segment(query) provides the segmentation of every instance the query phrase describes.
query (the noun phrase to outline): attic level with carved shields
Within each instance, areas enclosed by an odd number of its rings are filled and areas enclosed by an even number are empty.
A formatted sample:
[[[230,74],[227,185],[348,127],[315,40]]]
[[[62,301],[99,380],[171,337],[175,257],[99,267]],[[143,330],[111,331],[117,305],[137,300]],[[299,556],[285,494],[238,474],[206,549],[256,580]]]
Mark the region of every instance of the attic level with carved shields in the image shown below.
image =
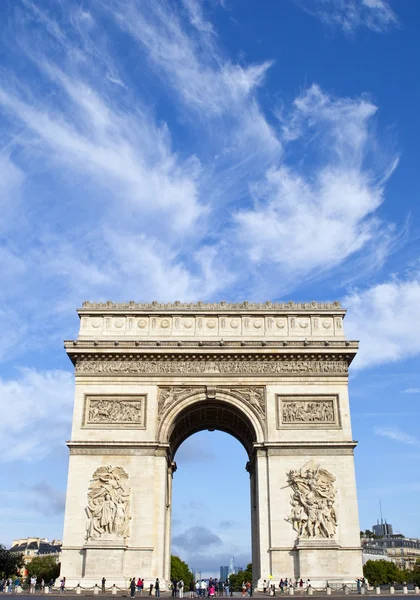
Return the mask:
[[[271,574],[275,581],[285,576],[307,579],[317,583],[353,581],[362,575],[362,568],[353,452],[356,445],[352,438],[348,392],[348,369],[359,345],[345,338],[343,323],[346,311],[337,303],[180,303],[84,303],[79,311],[80,329],[77,338],[64,344],[75,369],[75,403],[71,438],[62,563],[62,573],[70,584],[93,585],[105,576],[107,581],[122,585],[135,573],[141,573],[150,584],[158,577],[164,590],[170,579],[172,487],[178,447],[191,435],[202,430],[215,429],[229,433],[240,441],[247,452],[251,502],[252,557],[254,584],[259,587]]]

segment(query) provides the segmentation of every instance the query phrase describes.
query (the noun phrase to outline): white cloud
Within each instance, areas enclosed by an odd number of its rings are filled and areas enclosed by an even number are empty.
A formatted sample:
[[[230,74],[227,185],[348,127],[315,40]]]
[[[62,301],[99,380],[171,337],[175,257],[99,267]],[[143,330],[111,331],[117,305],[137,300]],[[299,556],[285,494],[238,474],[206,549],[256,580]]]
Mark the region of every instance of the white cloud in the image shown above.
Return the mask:
[[[394,441],[400,442],[407,445],[419,445],[420,441],[416,438],[397,428],[389,427],[375,427],[374,430],[377,435],[388,438]]]
[[[343,299],[343,305],[349,310],[345,322],[346,335],[351,339],[360,339],[360,349],[354,363],[355,367],[359,368],[410,357],[420,353],[420,323],[418,317],[418,308],[420,304],[420,278],[407,281],[396,279],[377,285],[362,291],[355,291],[350,295]]]
[[[279,121],[264,111],[257,96],[266,83],[271,60],[249,65],[236,63],[224,54],[217,34],[200,2],[166,3],[105,0],[87,12],[70,3],[61,4],[62,12],[46,13],[30,0],[23,1],[28,10],[13,39],[20,61],[34,73],[32,79],[4,76],[0,96],[14,161],[5,162],[14,196],[24,180],[27,189],[14,239],[5,243],[0,252],[9,267],[3,273],[3,293],[14,299],[14,312],[27,315],[28,334],[23,328],[11,330],[10,347],[24,343],[33,346],[40,330],[45,338],[67,336],[74,305],[86,297],[125,299],[213,297],[223,291],[232,297],[281,296],[314,277],[323,277],[350,258],[363,253],[367,266],[382,264],[392,240],[392,230],[375,218],[384,197],[384,185],[397,160],[379,166],[372,159],[371,148],[375,141],[370,127],[377,108],[366,98],[333,98],[314,84],[302,93]],[[118,22],[118,33],[136,57],[138,70],[126,73],[102,24],[105,17],[110,30]],[[166,124],[144,89],[143,75],[169,97],[176,118]],[[296,167],[285,161],[284,148],[301,159]],[[42,318],[45,296],[49,297],[48,324]],[[0,320],[7,329],[7,313]]]
[[[303,0],[297,0],[297,4],[306,12],[318,18],[325,24],[342,28],[345,33],[352,33],[360,27],[366,27],[375,32],[382,33],[388,30],[390,27],[398,25],[398,19],[387,0],[313,0],[310,2]]]
[[[73,402],[73,373],[58,370],[52,371],[37,371],[33,369],[21,369],[19,379],[0,379],[0,411],[2,415],[2,452],[0,458],[0,462],[8,462],[17,460],[30,461],[39,460],[59,447],[64,445],[63,440],[70,438],[70,432]]]
[[[253,186],[254,207],[249,210],[239,210],[236,215],[239,241],[246,247],[251,260],[257,263],[276,263],[283,275],[290,279],[318,274],[343,262],[349,257],[381,238],[384,249],[376,255],[382,256],[392,238],[389,231],[373,215],[384,200],[384,184],[397,164],[396,157],[383,168],[373,165],[370,159],[371,146],[374,140],[370,127],[370,122],[377,108],[365,98],[334,98],[325,93],[317,85],[312,85],[295,100],[291,113],[282,117],[283,138],[290,143],[311,138],[312,163],[299,168],[284,165],[269,170],[264,181]]]
[[[420,388],[408,388],[404,390],[403,393],[418,394],[420,393]]]

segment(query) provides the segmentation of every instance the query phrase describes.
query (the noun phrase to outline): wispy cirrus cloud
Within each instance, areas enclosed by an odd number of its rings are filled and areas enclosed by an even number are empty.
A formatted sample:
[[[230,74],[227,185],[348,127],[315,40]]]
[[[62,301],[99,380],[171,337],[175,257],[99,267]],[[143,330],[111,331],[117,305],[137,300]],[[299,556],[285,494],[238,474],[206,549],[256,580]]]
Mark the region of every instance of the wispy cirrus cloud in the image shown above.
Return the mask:
[[[5,68],[0,93],[3,138],[8,140],[8,152],[2,166],[7,170],[13,209],[19,211],[18,226],[0,247],[8,265],[0,297],[14,298],[11,314],[4,317],[4,328],[21,314],[27,314],[25,339],[15,328],[10,347],[27,346],[71,335],[72,308],[88,296],[100,299],[211,298],[220,295],[258,299],[287,295],[304,282],[327,277],[356,258],[359,273],[382,264],[396,236],[392,225],[379,219],[378,212],[384,200],[386,182],[399,161],[393,154],[378,164],[372,157],[380,142],[373,132],[377,107],[363,95],[353,98],[336,97],[314,84],[303,90],[289,106],[264,108],[259,99],[273,65],[270,56],[258,63],[242,64],[228,56],[202,4],[193,0],[178,3],[91,1],[82,10],[77,3],[43,3],[21,0],[9,41],[14,53],[14,70]],[[127,63],[119,59],[114,37],[127,57],[136,56]],[[48,318],[42,318],[45,296],[49,303]],[[156,100],[147,92],[149,83],[157,92]],[[171,111],[160,110],[170,99]]]
[[[406,445],[420,445],[420,440],[413,436],[397,428],[393,427],[375,427],[374,430],[377,435],[388,438]]]
[[[404,390],[403,389],[403,393],[414,394],[420,394],[420,388],[414,387],[416,388],[408,388]]]
[[[316,17],[327,25],[340,27],[345,33],[349,34],[361,27],[365,27],[377,33],[382,33],[399,24],[398,18],[396,14],[392,9],[389,0],[314,0],[310,3],[303,0],[296,0],[296,3],[306,12]]]
[[[372,286],[360,291],[356,290],[342,301],[349,311],[346,320],[346,334],[353,339],[362,339],[360,350],[354,362],[354,367],[365,367],[386,362],[399,360],[404,357],[414,356],[420,354],[420,326],[417,316],[420,299],[420,277],[414,277],[408,280],[395,278],[389,281]]]

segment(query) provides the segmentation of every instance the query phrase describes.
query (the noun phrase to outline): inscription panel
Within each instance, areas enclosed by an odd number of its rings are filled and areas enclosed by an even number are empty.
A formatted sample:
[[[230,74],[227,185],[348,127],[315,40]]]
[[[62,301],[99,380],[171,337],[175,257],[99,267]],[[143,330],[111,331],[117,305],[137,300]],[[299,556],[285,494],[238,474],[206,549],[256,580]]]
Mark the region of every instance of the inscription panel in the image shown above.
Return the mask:
[[[309,428],[324,429],[335,429],[340,428],[338,396],[336,395],[277,395],[277,428],[286,429],[284,428],[303,429]]]
[[[85,395],[85,404],[83,424],[84,428],[94,428],[103,429],[107,428],[120,429],[132,428],[139,429],[146,429],[146,414],[147,394],[142,395]]]

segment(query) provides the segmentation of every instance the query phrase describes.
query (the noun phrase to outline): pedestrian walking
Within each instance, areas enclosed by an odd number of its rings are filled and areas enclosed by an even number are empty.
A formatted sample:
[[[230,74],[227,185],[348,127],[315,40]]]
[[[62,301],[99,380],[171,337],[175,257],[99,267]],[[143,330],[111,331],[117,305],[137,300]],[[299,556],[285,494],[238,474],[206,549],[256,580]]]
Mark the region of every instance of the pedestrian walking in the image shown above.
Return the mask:
[[[133,577],[130,582],[130,594],[131,598],[135,598],[136,586],[135,578]]]
[[[156,578],[155,583],[155,595],[156,597],[160,597],[160,583],[158,578]]]

